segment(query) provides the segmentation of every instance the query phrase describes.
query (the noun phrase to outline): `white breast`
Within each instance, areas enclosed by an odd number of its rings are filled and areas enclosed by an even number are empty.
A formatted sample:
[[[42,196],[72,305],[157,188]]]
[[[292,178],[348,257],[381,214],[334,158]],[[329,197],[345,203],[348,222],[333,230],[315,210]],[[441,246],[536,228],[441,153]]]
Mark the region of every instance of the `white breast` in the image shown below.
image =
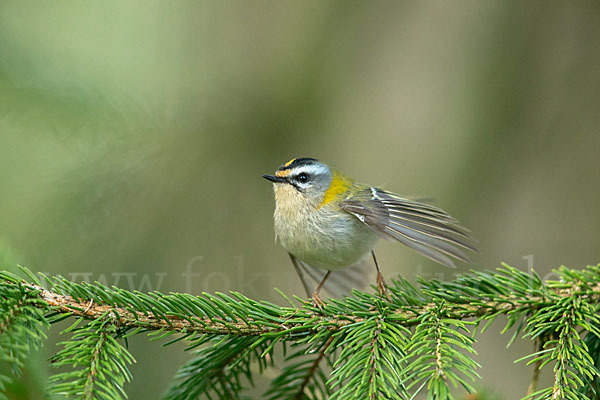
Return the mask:
[[[275,232],[283,247],[297,258],[314,267],[330,270],[342,268],[353,264],[362,259],[373,247],[378,237],[365,225],[355,217],[342,211],[335,211],[329,204],[319,208],[307,203],[298,204],[298,196],[293,196],[293,200],[284,193],[279,193],[274,217],[275,223]]]

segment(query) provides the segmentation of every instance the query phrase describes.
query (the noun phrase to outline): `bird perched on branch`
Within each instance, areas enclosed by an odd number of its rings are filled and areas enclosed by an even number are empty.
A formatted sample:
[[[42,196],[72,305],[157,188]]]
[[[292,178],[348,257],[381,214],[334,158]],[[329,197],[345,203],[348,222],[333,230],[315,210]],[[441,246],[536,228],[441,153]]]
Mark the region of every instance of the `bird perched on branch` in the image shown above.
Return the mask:
[[[370,253],[377,271],[377,286],[381,295],[389,296],[373,250],[375,244],[380,237],[390,238],[400,242],[426,257],[446,266],[455,267],[453,259],[471,263],[466,251],[476,251],[468,230],[458,225],[458,221],[442,210],[434,206],[402,197],[382,189],[359,183],[313,158],[294,158],[278,168],[274,175],[262,175],[266,179],[273,182],[276,204],[274,215],[274,224],[276,236],[287,251],[309,297],[310,289],[305,277],[309,276],[318,283],[312,294],[313,303],[321,308],[323,304],[319,293],[326,281],[330,279],[333,293],[364,286],[364,266]]]

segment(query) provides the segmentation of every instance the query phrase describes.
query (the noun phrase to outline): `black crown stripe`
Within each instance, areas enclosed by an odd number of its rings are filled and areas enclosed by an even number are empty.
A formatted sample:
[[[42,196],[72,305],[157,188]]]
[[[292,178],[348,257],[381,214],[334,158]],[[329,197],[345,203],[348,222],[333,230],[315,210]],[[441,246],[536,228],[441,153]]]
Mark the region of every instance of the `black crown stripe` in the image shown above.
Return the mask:
[[[311,158],[295,158],[297,159],[293,159],[285,164],[284,164],[278,168],[279,171],[284,170],[286,170],[298,167],[298,166],[307,165],[313,164],[313,163],[318,161],[317,159]]]

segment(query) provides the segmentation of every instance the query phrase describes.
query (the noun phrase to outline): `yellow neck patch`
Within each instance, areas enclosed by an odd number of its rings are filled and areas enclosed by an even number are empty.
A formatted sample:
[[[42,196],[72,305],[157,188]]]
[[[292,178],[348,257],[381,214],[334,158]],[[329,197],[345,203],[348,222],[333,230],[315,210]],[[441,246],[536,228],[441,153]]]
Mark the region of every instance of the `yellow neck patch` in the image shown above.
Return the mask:
[[[329,187],[325,193],[322,201],[318,207],[320,208],[329,203],[335,199],[340,195],[346,192],[350,187],[352,183],[347,177],[341,175],[334,171],[331,183]]]

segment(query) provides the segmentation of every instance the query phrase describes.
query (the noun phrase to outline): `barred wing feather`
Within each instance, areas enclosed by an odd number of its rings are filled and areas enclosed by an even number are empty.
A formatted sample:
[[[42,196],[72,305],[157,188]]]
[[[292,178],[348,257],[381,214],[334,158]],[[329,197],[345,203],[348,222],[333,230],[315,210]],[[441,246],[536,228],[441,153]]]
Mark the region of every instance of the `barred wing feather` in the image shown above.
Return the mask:
[[[458,221],[442,210],[434,206],[404,198],[378,188],[367,188],[347,198],[340,203],[342,209],[355,216],[374,231],[386,237],[395,239],[423,255],[441,264],[455,268],[454,259],[472,263],[465,251],[477,251],[469,231],[459,225]]]

